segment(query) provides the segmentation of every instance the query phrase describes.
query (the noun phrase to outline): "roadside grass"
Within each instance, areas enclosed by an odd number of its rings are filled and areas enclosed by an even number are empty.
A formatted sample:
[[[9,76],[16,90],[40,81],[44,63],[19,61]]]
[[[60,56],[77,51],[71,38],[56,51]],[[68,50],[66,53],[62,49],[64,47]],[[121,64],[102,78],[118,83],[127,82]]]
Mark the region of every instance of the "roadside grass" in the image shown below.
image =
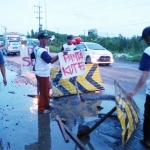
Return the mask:
[[[50,52],[59,53],[61,49],[61,46],[57,47],[52,45],[49,46]]]
[[[113,51],[113,55],[117,53],[118,54],[126,54],[132,57],[118,57],[120,58],[116,57],[118,58],[114,57],[114,58],[120,60],[124,60],[128,61],[139,62],[141,58],[143,52],[139,52],[127,51],[123,53],[120,53],[115,51],[114,53]]]
[[[137,54],[132,55],[132,57],[130,58],[124,58],[124,60],[130,61],[139,62],[141,58],[142,54],[137,53]]]

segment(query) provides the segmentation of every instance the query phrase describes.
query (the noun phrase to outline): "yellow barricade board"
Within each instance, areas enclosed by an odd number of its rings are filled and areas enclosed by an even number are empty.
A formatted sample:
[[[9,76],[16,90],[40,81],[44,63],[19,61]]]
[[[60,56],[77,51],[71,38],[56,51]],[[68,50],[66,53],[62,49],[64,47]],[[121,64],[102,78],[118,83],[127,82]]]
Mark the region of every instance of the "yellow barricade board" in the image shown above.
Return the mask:
[[[78,76],[77,79],[77,81],[79,92],[80,93],[95,91],[104,90],[104,87],[102,86],[102,82],[100,74],[99,66],[96,64],[87,64],[86,67],[86,74]],[[63,96],[67,95],[76,94],[76,89],[75,85],[74,78],[62,79],[62,74],[60,68],[52,68],[50,73],[52,88],[53,93],[52,97],[56,97]]]
[[[126,92],[120,84],[115,80],[114,83],[115,89],[116,105],[117,114],[121,124],[122,128],[122,144],[124,145],[128,141],[136,127],[139,122],[139,113],[140,111],[134,100],[131,98],[132,99],[128,100],[125,95]]]

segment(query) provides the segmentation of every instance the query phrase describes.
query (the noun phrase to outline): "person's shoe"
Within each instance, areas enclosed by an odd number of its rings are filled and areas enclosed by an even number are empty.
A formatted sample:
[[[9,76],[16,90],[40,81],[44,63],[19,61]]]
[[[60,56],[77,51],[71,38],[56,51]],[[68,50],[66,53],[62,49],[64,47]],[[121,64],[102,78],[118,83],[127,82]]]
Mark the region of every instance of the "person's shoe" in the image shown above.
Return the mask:
[[[146,140],[144,140],[144,139],[140,141],[142,144],[143,145],[149,149],[150,149],[150,141]]]
[[[43,113],[45,114],[50,113],[52,112],[48,109],[45,109]]]

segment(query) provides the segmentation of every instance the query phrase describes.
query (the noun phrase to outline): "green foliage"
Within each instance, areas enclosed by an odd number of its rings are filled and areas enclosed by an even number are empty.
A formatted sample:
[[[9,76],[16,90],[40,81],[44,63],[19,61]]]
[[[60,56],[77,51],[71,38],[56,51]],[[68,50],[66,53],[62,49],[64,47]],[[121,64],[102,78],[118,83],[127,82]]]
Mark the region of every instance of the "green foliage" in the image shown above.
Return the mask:
[[[82,39],[82,41],[87,42],[93,42],[98,43],[113,53],[115,52],[118,53],[128,53],[132,56],[134,57],[130,58],[125,58],[129,60],[131,60],[130,59],[134,61],[139,61],[140,58],[142,53],[146,47],[146,44],[142,41],[140,42],[138,41],[139,37],[137,36],[133,36],[132,38],[128,38],[124,37],[120,34],[119,33],[118,37],[111,37],[113,38],[107,37],[99,37],[96,29],[90,29],[91,32],[90,33],[88,36],[83,35],[79,35]],[[52,31],[47,30],[47,33],[52,36],[53,34],[55,37],[55,39],[54,40],[50,42],[49,47],[50,45],[50,51],[53,52],[59,52],[61,48],[61,47],[66,41],[67,34],[59,34]],[[33,29],[32,28],[31,33],[27,33],[27,37],[30,38],[37,38],[38,33],[36,31],[35,33]]]
[[[50,51],[51,52],[59,53],[61,49],[61,46],[57,47],[52,45],[50,47],[49,45]]]

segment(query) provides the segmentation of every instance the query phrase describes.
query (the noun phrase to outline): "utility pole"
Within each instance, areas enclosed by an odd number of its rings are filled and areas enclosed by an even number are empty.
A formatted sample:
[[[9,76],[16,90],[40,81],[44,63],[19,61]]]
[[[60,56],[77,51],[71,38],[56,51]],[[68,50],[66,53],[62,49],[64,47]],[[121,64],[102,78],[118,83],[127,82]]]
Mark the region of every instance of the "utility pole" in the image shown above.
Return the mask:
[[[0,26],[4,28],[4,32],[6,35],[7,27],[6,26]]]
[[[39,10],[43,7],[39,6],[35,6],[33,7],[38,7],[38,11],[34,13],[39,13],[39,16],[35,18],[39,19],[39,33],[42,29],[42,24],[40,22],[41,18],[42,20],[41,13],[43,13]]]
[[[55,28],[57,29],[57,35],[59,32],[59,28]]]
[[[85,31],[87,30],[83,30],[84,32],[84,43],[85,41]]]

